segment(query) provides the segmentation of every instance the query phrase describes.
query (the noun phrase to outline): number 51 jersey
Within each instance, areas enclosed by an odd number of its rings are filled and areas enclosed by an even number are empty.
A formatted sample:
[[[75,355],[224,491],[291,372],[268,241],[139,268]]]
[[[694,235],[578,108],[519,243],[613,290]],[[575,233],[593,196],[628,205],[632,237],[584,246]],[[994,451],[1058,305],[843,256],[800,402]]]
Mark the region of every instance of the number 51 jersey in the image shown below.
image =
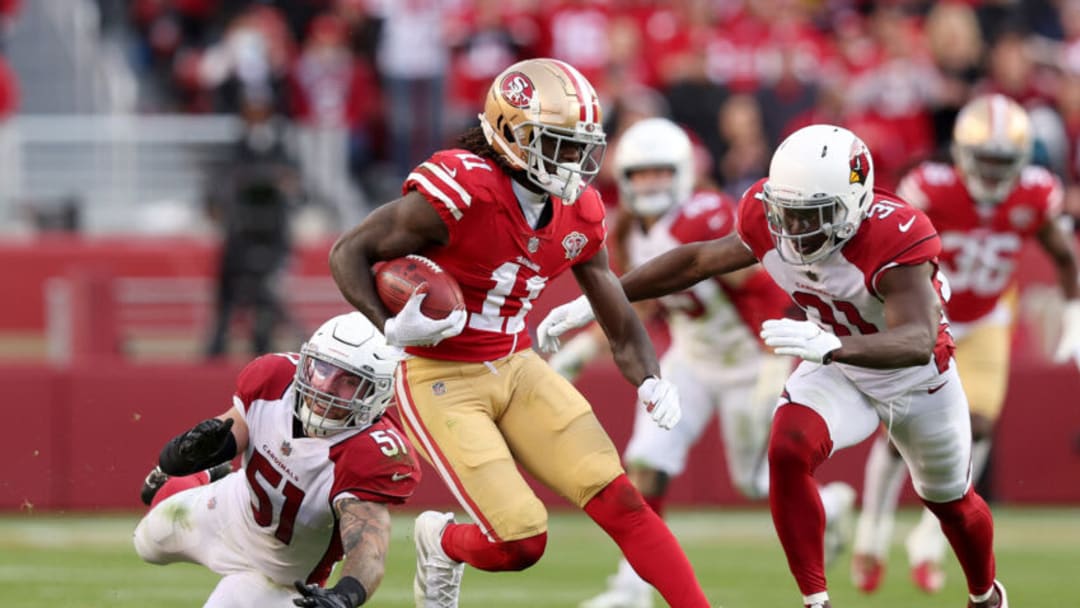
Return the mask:
[[[740,237],[774,280],[806,314],[808,319],[837,336],[874,334],[887,329],[883,298],[878,289],[884,271],[897,266],[931,263],[935,270],[930,279],[941,298],[941,282],[937,273],[937,256],[941,248],[937,233],[925,214],[885,191],[875,190],[865,218],[856,233],[841,248],[822,260],[804,265],[787,263],[780,258],[768,227],[763,204],[757,197],[762,191],[763,179],[746,191],[739,203],[737,227]],[[948,323],[942,313],[932,359],[928,365],[886,370],[874,369],[838,363],[834,364],[864,393],[881,401],[891,401],[913,387],[932,380],[947,367],[955,347],[948,331]]]
[[[233,406],[243,414],[249,430],[249,445],[243,456],[243,469],[216,482],[223,486],[214,499],[222,517],[232,516],[232,523],[222,531],[221,543],[236,547],[236,551],[218,553],[219,564],[206,564],[222,574],[221,569],[254,570],[281,584],[290,585],[297,579],[312,583],[325,583],[334,563],[342,558],[342,546],[332,503],[344,493],[365,501],[400,505],[412,495],[422,475],[410,443],[392,421],[385,416],[365,430],[346,431],[325,437],[296,436],[293,411],[297,396],[293,382],[298,355],[281,353],[263,356],[249,363],[238,377]],[[221,560],[237,560],[241,563],[223,564]]]
[[[535,231],[526,221],[511,184],[511,178],[492,161],[458,148],[438,152],[408,175],[402,192],[415,190],[424,196],[439,214],[450,233],[447,245],[427,248],[420,253],[434,261],[458,281],[463,293],[468,317],[464,332],[433,347],[409,347],[407,353],[430,358],[472,362],[493,361],[531,346],[525,318],[549,281],[572,266],[593,257],[603,246],[606,234],[604,206],[597,191],[589,186],[572,206],[553,197],[551,221]]]

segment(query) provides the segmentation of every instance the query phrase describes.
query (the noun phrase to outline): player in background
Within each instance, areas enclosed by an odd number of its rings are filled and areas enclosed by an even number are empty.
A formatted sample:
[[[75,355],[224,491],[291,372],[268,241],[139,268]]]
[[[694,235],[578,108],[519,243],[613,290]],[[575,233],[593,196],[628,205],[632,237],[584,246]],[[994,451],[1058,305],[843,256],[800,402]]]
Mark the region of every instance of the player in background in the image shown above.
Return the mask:
[[[1023,107],[1001,94],[976,97],[959,112],[954,128],[952,150],[955,164],[923,163],[902,180],[897,195],[927,214],[942,239],[941,265],[952,291],[946,308],[957,349],[957,370],[964,383],[969,403],[973,439],[972,476],[977,481],[986,466],[994,427],[1005,399],[1016,292],[1013,278],[1024,241],[1034,236],[1053,262],[1065,302],[1061,335],[1053,358],[1059,363],[1076,356],[1080,343],[1080,298],[1071,232],[1061,227],[1063,188],[1058,178],[1044,168],[1029,165],[1033,143],[1031,123]],[[908,472],[885,434],[875,442],[866,464],[863,506],[858,522],[851,573],[856,587],[867,593],[875,591],[881,582],[891,540],[898,498]],[[912,582],[928,593],[938,592],[945,583],[941,565],[947,545],[933,512],[924,511],[921,520],[905,540]]]
[[[643,317],[661,314],[671,328],[672,344],[660,361],[662,375],[677,386],[684,418],[671,432],[656,428],[643,408],[636,411],[633,434],[622,457],[629,477],[655,511],[663,517],[669,481],[683,472],[689,449],[698,441],[715,411],[719,415],[728,471],[737,490],[752,501],[768,496],[768,471],[765,452],[773,408],[791,367],[791,358],[772,355],[760,343],[756,330],[764,320],[783,315],[792,302],[758,264],[748,268],[700,282],[689,289],[634,306]],[[629,222],[625,229],[616,229],[614,249],[621,252],[629,270],[683,243],[721,238],[734,230],[735,202],[721,192],[707,188],[695,189],[696,174],[691,141],[680,127],[665,118],[650,118],[635,123],[621,135],[612,159],[620,197],[620,222]],[[624,558],[605,592],[581,604],[582,608],[650,608],[653,602],[653,591]],[[567,343],[548,360],[555,370],[572,381],[584,365],[601,351],[602,334],[594,324]],[[822,489],[828,527],[827,557],[837,554],[843,543],[841,519],[850,511],[856,494],[848,484],[837,482]]]
[[[612,537],[635,569],[675,607],[709,606],[690,564],[672,534],[627,478],[615,448],[584,398],[530,348],[527,314],[549,281],[569,269],[592,303],[623,375],[635,385],[655,424],[667,430],[681,417],[676,389],[661,375],[651,341],[608,266],[604,204],[590,182],[598,172],[605,143],[598,98],[590,83],[571,65],[552,59],[532,59],[512,65],[493,80],[479,125],[463,135],[460,148],[439,151],[407,176],[402,197],[380,207],[336,243],[331,254],[331,271],[344,296],[412,356],[400,364],[396,378],[398,403],[406,428],[473,522],[455,524],[452,513],[425,512],[416,519],[417,573],[414,583],[417,607],[457,606],[464,563],[489,571],[523,570],[534,564],[544,552],[547,536],[547,510],[523,479],[519,467],[582,509]],[[396,316],[391,316],[374,290],[371,264],[414,252],[429,257],[460,283],[466,309],[439,321],[420,314],[421,293],[416,293]]]
[[[203,565],[223,576],[204,605],[216,608],[251,606],[269,607],[350,608],[361,605],[374,594],[383,576],[391,526],[388,504],[400,504],[411,496],[420,479],[419,463],[402,431],[383,413],[393,398],[393,372],[401,355],[363,315],[354,312],[329,319],[296,353],[269,354],[252,361],[240,373],[231,409],[172,439],[161,451],[159,465],[144,483],[143,498],[153,505],[134,531],[134,545],[142,560],[156,564],[191,562]],[[242,468],[210,484],[206,469],[227,464],[236,454],[243,454]],[[343,558],[339,580],[333,587],[323,588],[334,564]]]
[[[778,353],[803,359],[787,381],[774,416],[769,445],[770,507],[777,532],[806,608],[830,608],[824,569],[824,514],[813,472],[834,452],[863,441],[883,422],[911,471],[917,494],[938,517],[967,577],[970,608],[1006,608],[1005,588],[995,579],[992,514],[971,486],[970,467],[971,434],[966,398],[951,355],[954,348],[942,307],[937,261],[941,243],[927,216],[894,196],[874,188],[873,162],[865,144],[849,130],[830,125],[811,125],[790,135],[773,154],[768,177],[753,185],[738,202],[737,233],[712,241],[684,244],[640,266],[621,279],[626,295],[633,301],[674,293],[702,280],[761,262],[772,278],[806,313],[808,320],[776,319],[763,322],[761,336]],[[542,339],[551,339],[592,319],[588,303],[577,300],[554,309],[538,328]]]

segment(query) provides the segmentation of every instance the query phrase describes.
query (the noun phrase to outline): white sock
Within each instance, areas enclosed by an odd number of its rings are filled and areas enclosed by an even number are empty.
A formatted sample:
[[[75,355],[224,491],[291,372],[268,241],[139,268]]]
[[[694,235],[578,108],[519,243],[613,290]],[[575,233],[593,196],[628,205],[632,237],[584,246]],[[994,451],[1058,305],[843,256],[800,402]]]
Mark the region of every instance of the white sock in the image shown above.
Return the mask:
[[[867,460],[865,471],[862,510],[857,522],[853,549],[855,553],[868,554],[881,558],[887,556],[892,534],[899,495],[908,474],[906,463],[889,447],[887,438],[879,436],[875,441]]]
[[[803,605],[811,606],[815,604],[823,604],[829,600],[828,592],[821,592],[803,596]]]

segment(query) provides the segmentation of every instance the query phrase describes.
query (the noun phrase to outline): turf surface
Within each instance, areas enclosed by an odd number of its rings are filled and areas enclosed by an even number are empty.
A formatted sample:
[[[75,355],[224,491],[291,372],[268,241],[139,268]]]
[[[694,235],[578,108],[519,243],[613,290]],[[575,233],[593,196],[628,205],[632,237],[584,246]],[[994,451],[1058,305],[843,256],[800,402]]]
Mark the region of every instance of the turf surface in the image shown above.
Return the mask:
[[[47,514],[12,514],[0,516],[0,604],[5,608],[75,607],[82,608],[200,607],[217,580],[215,575],[197,565],[177,564],[164,567],[142,564],[130,546],[130,534],[137,520],[135,515],[63,516]],[[670,518],[672,528],[681,539],[713,604],[729,608],[794,608],[801,605],[766,511],[714,511],[675,512]],[[590,520],[575,512],[553,514],[547,553],[538,565],[523,573],[492,574],[466,569],[461,607],[571,607],[603,588],[605,577],[613,573],[618,549]],[[1073,582],[1080,573],[1080,509],[995,509],[998,525],[996,544],[1000,578],[1007,584],[1012,608],[1073,608],[1080,605]],[[848,581],[848,553],[829,571],[833,606],[879,608],[937,607],[960,608],[965,605],[965,590],[957,563],[950,557],[946,589],[937,596],[924,596],[908,583],[905,558],[900,543],[894,545],[884,585],[873,597],[859,594]],[[411,533],[413,512],[396,513],[387,577],[368,606],[411,607],[411,581],[414,567]],[[915,521],[915,511],[904,511],[897,523],[898,542]]]

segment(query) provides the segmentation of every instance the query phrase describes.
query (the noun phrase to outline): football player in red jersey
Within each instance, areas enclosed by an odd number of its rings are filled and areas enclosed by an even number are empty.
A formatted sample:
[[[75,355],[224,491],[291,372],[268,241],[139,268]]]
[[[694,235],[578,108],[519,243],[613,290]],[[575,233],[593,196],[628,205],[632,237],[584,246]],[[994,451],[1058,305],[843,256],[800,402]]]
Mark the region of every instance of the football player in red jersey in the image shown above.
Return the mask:
[[[404,346],[412,356],[401,363],[395,376],[398,403],[406,429],[474,523],[457,524],[450,513],[425,512],[416,519],[417,573],[414,584],[417,607],[457,606],[464,563],[489,571],[522,570],[534,564],[545,551],[547,511],[520,474],[518,466],[584,510],[614,539],[632,566],[675,607],[708,606],[689,563],[671,532],[627,479],[613,445],[583,397],[532,350],[525,317],[549,280],[570,269],[595,308],[623,374],[636,386],[656,425],[671,429],[681,416],[676,389],[660,376],[653,346],[607,264],[603,202],[589,183],[598,172],[605,141],[597,93],[573,66],[553,59],[531,59],[510,66],[492,83],[478,127],[464,134],[460,148],[439,151],[407,176],[402,197],[381,207],[335,243],[331,256],[332,273],[345,298],[385,331],[390,342]],[[419,292],[392,318],[374,291],[371,264],[412,253],[428,256],[460,283],[466,308],[441,320],[421,315]]]
[[[1044,168],[1029,164],[1033,142],[1031,120],[1020,105],[1000,93],[973,98],[958,115],[953,136],[954,165],[923,163],[902,180],[898,195],[926,213],[942,237],[941,263],[952,292],[946,307],[957,348],[958,371],[964,382],[971,410],[973,480],[979,478],[987,462],[993,429],[1004,404],[1016,293],[1013,279],[1024,240],[1034,237],[1053,262],[1065,302],[1061,334],[1053,357],[1060,363],[1076,356],[1080,341],[1080,292],[1077,285],[1077,265],[1070,233],[1061,227],[1063,188],[1058,178]],[[867,461],[863,508],[857,527],[852,569],[855,585],[865,592],[873,592],[880,584],[890,543],[899,493],[907,475],[899,455],[884,436],[877,440]],[[906,540],[912,582],[931,594],[944,586],[943,560],[947,543],[932,512],[924,511],[922,518]]]
[[[823,564],[825,519],[813,472],[835,451],[862,442],[884,422],[910,469],[917,494],[938,517],[968,579],[969,608],[1007,607],[1004,589],[995,578],[992,516],[986,504],[972,489],[969,468],[971,437],[966,398],[951,354],[954,349],[943,310],[937,258],[941,241],[926,215],[885,191],[875,190],[872,158],[864,143],[848,130],[830,125],[815,125],[798,130],[782,143],[772,157],[768,177],[755,184],[739,200],[737,233],[715,240],[682,245],[642,265],[621,279],[630,300],[653,298],[682,290],[701,280],[761,262],[770,275],[806,313],[808,320],[776,319],[763,322],[761,336],[777,353],[803,359],[786,383],[775,412],[769,444],[770,507],[777,532],[807,608],[830,607]],[[577,301],[555,308],[538,328],[541,339],[554,338],[592,318],[587,304]]]
[[[152,506],[134,532],[134,545],[142,560],[156,564],[199,562],[223,577],[204,605],[210,607],[247,606],[329,608],[351,608],[361,605],[375,592],[383,576],[390,535],[388,504],[399,504],[410,498],[420,478],[419,462],[400,429],[382,414],[393,398],[393,373],[400,354],[363,315],[353,312],[330,319],[295,353],[268,354],[251,362],[240,372],[232,407],[222,415],[204,421],[170,441],[161,452],[158,466],[145,481],[142,498]],[[206,469],[226,468],[237,453],[243,455],[243,468],[211,482]],[[332,588],[323,587],[336,561],[343,559],[340,579]]]
[[[671,332],[671,346],[660,360],[661,372],[678,388],[683,416],[677,428],[666,432],[652,424],[645,409],[636,411],[632,435],[622,457],[629,476],[653,509],[663,517],[669,482],[683,472],[689,451],[701,437],[715,414],[719,420],[728,475],[739,494],[754,501],[768,497],[768,472],[765,453],[773,406],[792,367],[790,358],[771,354],[756,334],[762,321],[784,315],[792,302],[758,264],[746,269],[704,281],[689,289],[636,307],[642,317],[661,316]],[[706,185],[696,189],[692,142],[680,127],[666,118],[648,118],[632,124],[620,137],[612,158],[620,205],[612,247],[631,269],[680,244],[721,238],[735,230],[735,200]],[[580,608],[651,608],[654,593],[625,560],[621,560],[605,591],[580,604]],[[845,540],[844,525],[856,494],[847,483],[834,482],[821,488],[827,523],[826,561],[838,554]],[[572,380],[586,363],[600,353],[601,332],[594,324],[561,347],[548,361],[560,374]]]

